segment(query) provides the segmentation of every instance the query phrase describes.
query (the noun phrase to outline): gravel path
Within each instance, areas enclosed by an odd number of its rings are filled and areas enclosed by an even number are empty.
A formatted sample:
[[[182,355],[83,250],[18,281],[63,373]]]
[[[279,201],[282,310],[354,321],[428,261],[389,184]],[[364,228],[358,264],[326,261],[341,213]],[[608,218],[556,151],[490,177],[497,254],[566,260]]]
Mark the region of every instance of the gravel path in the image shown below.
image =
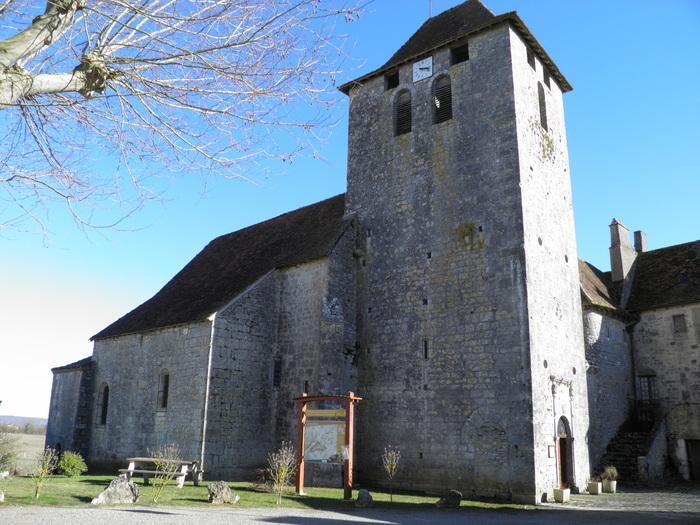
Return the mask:
[[[154,525],[179,523],[190,524],[263,525],[267,524],[294,525],[337,525],[341,524],[380,525],[449,525],[453,524],[478,525],[545,525],[549,524],[596,525],[611,523],[618,525],[655,525],[667,523],[677,525],[700,525],[700,507],[694,512],[627,511],[591,510],[570,508],[563,510],[544,507],[531,511],[497,510],[474,510],[444,511],[425,509],[415,511],[359,510],[341,512],[289,509],[181,508],[151,508],[139,507],[117,508],[0,507],[0,525],[83,525],[111,525],[134,524]]]

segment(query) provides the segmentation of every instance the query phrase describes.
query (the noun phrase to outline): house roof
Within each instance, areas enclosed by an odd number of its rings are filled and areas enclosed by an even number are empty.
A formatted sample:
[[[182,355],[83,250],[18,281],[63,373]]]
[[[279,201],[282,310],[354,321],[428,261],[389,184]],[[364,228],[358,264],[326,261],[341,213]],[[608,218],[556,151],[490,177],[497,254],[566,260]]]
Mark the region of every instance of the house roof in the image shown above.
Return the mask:
[[[93,359],[91,355],[78,361],[65,365],[57,367],[51,369],[52,372],[62,372],[66,371],[82,369],[93,364]]]
[[[212,241],[198,254],[154,296],[92,337],[93,340],[150,330],[180,324],[205,320],[266,273],[277,268],[290,266],[326,256],[334,246],[346,224],[343,220],[344,210],[344,193],[337,196],[217,238]]]
[[[591,264],[583,260],[579,259],[579,271],[581,292],[583,305],[589,305],[611,310],[618,310],[617,303],[612,286],[610,272],[603,272]]]
[[[488,29],[502,23],[510,23],[532,49],[564,92],[571,91],[572,87],[515,11],[496,16],[478,0],[468,0],[427,20],[391,58],[381,67],[357,79],[343,85],[338,89],[347,94],[353,85],[361,84],[368,79],[423,56],[434,50],[466,37]]]
[[[628,310],[634,312],[691,303],[700,302],[700,240],[641,253],[636,259],[631,294],[626,306]]]

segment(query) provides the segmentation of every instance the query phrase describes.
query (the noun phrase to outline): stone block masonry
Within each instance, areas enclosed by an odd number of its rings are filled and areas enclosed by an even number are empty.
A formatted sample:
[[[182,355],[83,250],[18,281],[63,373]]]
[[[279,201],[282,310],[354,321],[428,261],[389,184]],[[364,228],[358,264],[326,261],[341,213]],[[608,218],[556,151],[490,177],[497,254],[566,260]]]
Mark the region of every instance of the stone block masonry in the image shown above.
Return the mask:
[[[211,323],[207,321],[142,333],[97,340],[94,347],[94,358],[97,363],[94,380],[96,401],[93,418],[89,459],[92,464],[113,468],[118,465],[123,468],[125,458],[145,455],[163,445],[174,444],[178,446],[184,459],[199,459],[201,454],[203,416],[211,332]],[[167,409],[159,409],[158,404],[159,378],[164,370],[168,370],[170,381]],[[100,396],[106,386],[110,389],[106,424],[101,424],[100,414],[101,406]]]
[[[383,480],[380,458],[383,447],[401,443],[403,468],[396,483],[415,488],[435,489],[453,485],[468,495],[533,500],[556,483],[556,464],[534,465],[554,442],[555,414],[551,413],[552,383],[540,369],[545,358],[553,360],[556,375],[572,376],[571,368],[582,370],[574,390],[582,436],[587,431],[584,361],[567,158],[559,91],[551,118],[559,127],[552,140],[556,162],[544,157],[541,144],[521,144],[525,126],[536,113],[537,98],[525,109],[522,98],[538,85],[513,62],[526,52],[523,43],[506,24],[469,38],[469,61],[451,65],[448,47],[433,53],[433,78],[413,83],[411,63],[399,67],[399,87],[386,91],[383,77],[374,78],[350,90],[350,139],[347,210],[356,214],[366,236],[366,265],[359,269],[361,307],[359,321],[361,344],[359,390],[369,401],[359,411],[359,477],[371,483]],[[453,119],[434,125],[432,84],[445,74],[451,78]],[[404,89],[412,93],[413,130],[395,137],[393,127],[395,97]],[[548,225],[549,216],[527,215],[523,207],[548,205],[545,194],[557,203],[552,213],[563,211],[563,217]],[[561,282],[552,302],[544,285],[547,274]],[[587,476],[587,457],[582,450],[576,458],[583,476]],[[538,169],[538,181],[527,194],[530,167]],[[557,327],[556,334],[547,340],[537,325]],[[551,232],[546,249],[537,242],[537,234],[544,236]],[[566,348],[548,346],[550,339],[564,342]],[[563,361],[571,361],[566,373]]]

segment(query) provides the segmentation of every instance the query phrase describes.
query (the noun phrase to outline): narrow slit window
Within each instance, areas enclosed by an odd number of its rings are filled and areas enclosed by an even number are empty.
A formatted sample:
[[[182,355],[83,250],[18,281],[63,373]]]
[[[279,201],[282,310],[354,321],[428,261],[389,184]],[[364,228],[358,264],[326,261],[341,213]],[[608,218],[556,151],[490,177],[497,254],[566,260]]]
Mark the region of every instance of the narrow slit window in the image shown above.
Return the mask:
[[[429,358],[429,343],[427,339],[423,341],[423,355],[426,360]]]
[[[436,124],[452,119],[452,103],[451,82],[449,77],[443,76],[436,81],[435,83],[433,99],[434,109],[434,123]]]
[[[411,93],[408,91],[402,91],[397,97],[395,107],[395,135],[398,136],[411,132],[412,126],[412,114]]]
[[[398,71],[396,71],[385,75],[385,90],[390,90],[398,87],[399,83],[399,75]]]
[[[99,420],[101,425],[106,425],[108,413],[109,401],[109,387],[106,385],[104,385],[101,392],[100,400],[99,413],[100,417]]]
[[[551,79],[550,75],[547,70],[544,70],[543,75],[544,84],[548,87],[546,88],[551,88]]]
[[[458,46],[451,49],[451,66],[459,63],[469,61],[469,55],[468,44],[464,43],[463,45]]]
[[[540,122],[542,127],[546,130],[548,130],[547,116],[546,107],[546,103],[544,89],[541,83],[538,82],[538,98],[540,118]]]
[[[165,370],[161,372],[159,380],[158,401],[158,408],[162,410],[166,409],[168,404],[169,390],[169,372]]]
[[[303,389],[303,393],[308,394],[309,392],[309,384],[308,380],[305,380],[304,382]]]
[[[281,359],[277,357],[274,361],[273,370],[273,387],[278,388],[281,384]]]

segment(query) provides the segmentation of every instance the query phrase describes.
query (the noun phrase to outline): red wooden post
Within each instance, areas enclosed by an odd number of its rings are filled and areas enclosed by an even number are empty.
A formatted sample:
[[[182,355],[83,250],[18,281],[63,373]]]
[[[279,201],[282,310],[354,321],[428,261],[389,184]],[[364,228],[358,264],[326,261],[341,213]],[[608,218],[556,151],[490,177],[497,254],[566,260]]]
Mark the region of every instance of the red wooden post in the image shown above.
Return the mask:
[[[353,473],[354,430],[354,395],[353,391],[348,393],[346,420],[345,439],[345,445],[347,453],[347,457],[344,462],[345,464],[344,489],[344,500],[352,499]]]
[[[304,494],[304,466],[305,432],[307,409],[307,403],[304,399],[300,400],[301,405],[300,410],[300,414],[298,430],[298,445],[297,452],[298,460],[296,472],[296,493],[301,495]],[[307,397],[307,393],[303,393],[301,397]]]

